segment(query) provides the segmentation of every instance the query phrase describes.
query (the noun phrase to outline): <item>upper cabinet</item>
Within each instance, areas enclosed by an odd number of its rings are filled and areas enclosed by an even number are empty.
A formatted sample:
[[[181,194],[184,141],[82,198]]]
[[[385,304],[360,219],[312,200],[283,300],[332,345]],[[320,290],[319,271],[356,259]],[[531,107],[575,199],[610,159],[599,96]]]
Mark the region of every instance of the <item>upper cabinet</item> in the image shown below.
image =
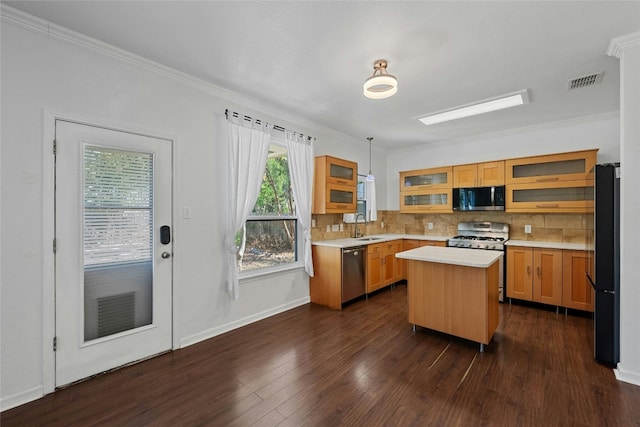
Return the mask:
[[[506,160],[505,164],[506,168],[506,184],[537,183],[543,184],[561,181],[572,181],[594,179],[590,173],[596,163],[597,150],[583,151]]]
[[[453,166],[453,188],[459,188],[482,187],[499,186],[505,184],[505,161],[494,161],[484,163],[463,165]]]
[[[596,162],[596,156],[597,150],[584,151],[506,160],[506,181],[507,185],[506,204],[506,211],[511,212],[593,212],[594,194],[593,190],[594,180],[592,170]]]
[[[452,212],[452,167],[445,167],[443,168],[437,168],[400,172],[400,212],[432,212],[445,213]]]
[[[312,211],[313,214],[341,213],[352,213],[356,211],[357,195],[357,163],[329,156],[320,156],[315,158],[314,189]]]

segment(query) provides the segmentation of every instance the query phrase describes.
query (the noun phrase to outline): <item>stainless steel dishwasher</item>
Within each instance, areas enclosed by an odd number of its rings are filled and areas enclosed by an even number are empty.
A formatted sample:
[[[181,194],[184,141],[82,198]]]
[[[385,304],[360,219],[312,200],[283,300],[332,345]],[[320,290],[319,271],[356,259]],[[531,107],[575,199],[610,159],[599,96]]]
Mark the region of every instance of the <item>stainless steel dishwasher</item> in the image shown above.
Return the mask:
[[[365,294],[366,290],[365,279],[365,246],[360,247],[342,248],[342,296],[341,301],[344,303]]]

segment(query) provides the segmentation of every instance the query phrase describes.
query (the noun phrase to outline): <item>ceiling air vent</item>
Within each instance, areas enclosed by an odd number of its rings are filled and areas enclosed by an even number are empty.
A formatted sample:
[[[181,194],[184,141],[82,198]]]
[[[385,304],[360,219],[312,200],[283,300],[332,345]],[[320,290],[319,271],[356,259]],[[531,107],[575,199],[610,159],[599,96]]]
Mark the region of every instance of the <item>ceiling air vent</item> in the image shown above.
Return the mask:
[[[584,76],[569,80],[568,85],[568,89],[571,90],[593,85],[600,82],[602,78],[603,72],[602,70],[601,72],[585,76]]]

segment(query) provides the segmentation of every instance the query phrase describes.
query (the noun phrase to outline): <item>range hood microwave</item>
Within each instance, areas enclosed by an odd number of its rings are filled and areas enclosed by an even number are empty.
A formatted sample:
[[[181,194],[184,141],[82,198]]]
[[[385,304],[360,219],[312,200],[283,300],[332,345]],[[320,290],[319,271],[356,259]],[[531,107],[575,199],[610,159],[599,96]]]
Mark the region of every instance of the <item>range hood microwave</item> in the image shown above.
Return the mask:
[[[505,208],[505,186],[494,186],[490,187],[458,188],[453,188],[453,209],[456,211],[503,211]]]

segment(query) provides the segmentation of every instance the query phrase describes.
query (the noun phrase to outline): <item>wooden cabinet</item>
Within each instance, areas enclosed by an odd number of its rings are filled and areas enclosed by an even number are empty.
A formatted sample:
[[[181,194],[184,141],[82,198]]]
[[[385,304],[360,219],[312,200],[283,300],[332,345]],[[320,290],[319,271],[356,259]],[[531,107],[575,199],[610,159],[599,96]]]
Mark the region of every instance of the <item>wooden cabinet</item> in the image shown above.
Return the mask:
[[[310,277],[310,298],[311,302],[339,310],[342,306],[341,301],[341,289],[342,279],[341,275],[342,265],[342,248],[312,245],[312,254],[315,273],[314,277]]]
[[[367,290],[368,294],[383,287],[396,282],[402,279],[402,263],[395,256],[395,254],[402,251],[402,240],[396,240],[388,242],[367,245],[367,272],[366,276]]]
[[[505,161],[507,190],[506,199],[506,212],[593,212],[594,187],[594,178],[592,170],[596,162],[597,150],[583,151],[515,159]]]
[[[562,305],[563,273],[563,255],[561,249],[551,249],[516,247],[507,247],[507,297],[514,298],[558,306]]]
[[[417,239],[404,239],[403,242],[402,250],[405,251],[416,248],[426,246],[437,246],[446,247],[447,245],[446,241],[421,240]],[[401,271],[400,279],[407,280],[407,260],[402,259],[398,259]]]
[[[585,273],[590,272],[593,277],[592,261],[594,260],[593,252],[587,251],[563,250],[563,295],[562,304],[564,307],[594,312],[594,291],[587,278]]]
[[[425,190],[448,189],[452,189],[452,167],[443,167],[439,168],[424,169],[400,172],[400,192],[408,191],[417,192],[422,192]]]
[[[340,213],[351,213],[356,211],[357,195],[357,163],[329,156],[320,156],[315,158],[314,186],[313,195],[312,214]]]
[[[444,213],[453,212],[452,207],[452,167],[445,167],[443,168],[437,168],[400,172],[400,212],[423,212]]]
[[[505,161],[494,161],[477,164],[459,165],[453,167],[453,188],[484,187],[504,185],[505,181],[504,173]]]
[[[543,186],[548,183],[560,181],[592,180],[591,171],[596,162],[597,150],[587,150],[584,151],[538,156],[513,159],[506,160],[505,164],[506,176],[506,184],[538,183]]]

